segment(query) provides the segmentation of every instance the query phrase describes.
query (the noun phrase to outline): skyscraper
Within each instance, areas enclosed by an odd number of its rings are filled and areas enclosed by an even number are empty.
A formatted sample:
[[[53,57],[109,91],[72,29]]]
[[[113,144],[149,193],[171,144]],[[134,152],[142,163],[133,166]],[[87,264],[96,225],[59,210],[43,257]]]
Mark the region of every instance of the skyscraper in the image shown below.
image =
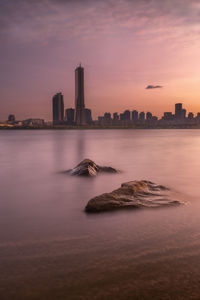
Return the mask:
[[[176,119],[180,119],[182,116],[182,103],[176,103],[175,106],[175,117]]]
[[[64,118],[64,106],[63,97],[62,93],[57,93],[57,94],[53,96],[52,102],[53,116],[53,124],[59,124],[63,122]]]
[[[83,125],[86,123],[85,120],[85,113],[84,94],[84,68],[80,65],[75,70],[75,119],[76,125]]]

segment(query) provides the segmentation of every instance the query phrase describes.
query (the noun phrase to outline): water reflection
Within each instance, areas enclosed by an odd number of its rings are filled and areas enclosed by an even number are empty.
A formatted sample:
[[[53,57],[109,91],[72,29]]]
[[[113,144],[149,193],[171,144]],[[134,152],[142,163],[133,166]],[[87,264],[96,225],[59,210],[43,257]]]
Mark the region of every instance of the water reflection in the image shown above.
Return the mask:
[[[83,130],[81,131],[77,131],[77,138],[76,155],[76,160],[80,162],[81,160],[85,159],[87,155],[85,153],[85,144],[87,141],[87,137],[85,135],[85,131]]]

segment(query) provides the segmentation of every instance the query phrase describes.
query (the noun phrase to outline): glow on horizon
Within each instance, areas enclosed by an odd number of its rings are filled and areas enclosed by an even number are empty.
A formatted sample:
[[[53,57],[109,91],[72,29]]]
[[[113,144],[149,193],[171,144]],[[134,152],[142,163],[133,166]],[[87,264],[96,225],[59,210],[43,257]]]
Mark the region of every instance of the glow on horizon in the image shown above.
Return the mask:
[[[51,99],[56,92],[61,91],[64,95],[65,108],[74,106],[74,70],[80,61],[85,69],[85,95],[86,107],[91,108],[95,118],[107,111],[120,113],[126,109],[150,112],[160,117],[164,111],[174,111],[174,103],[183,101],[183,106],[189,111],[196,113],[200,110],[200,81],[199,72],[200,66],[199,51],[200,43],[199,39],[200,31],[199,17],[200,7],[196,0],[170,1],[125,0],[91,1],[38,0],[32,1],[12,0],[1,5],[0,16],[3,25],[0,32],[1,48],[0,60],[3,77],[1,81],[0,98],[1,103],[0,120],[5,120],[10,113],[15,114],[17,119],[22,119],[30,117],[38,117],[51,120]],[[162,89],[145,90],[146,85],[163,85]]]

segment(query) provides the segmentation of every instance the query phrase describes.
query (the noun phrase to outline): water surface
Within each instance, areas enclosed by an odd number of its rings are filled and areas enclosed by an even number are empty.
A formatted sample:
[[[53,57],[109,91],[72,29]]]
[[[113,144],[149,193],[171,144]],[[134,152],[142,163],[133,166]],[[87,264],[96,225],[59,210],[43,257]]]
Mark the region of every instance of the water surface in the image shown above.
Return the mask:
[[[200,198],[200,130],[34,130],[6,131],[0,130],[0,137],[0,249],[0,299],[21,299],[140,299],[200,299]],[[89,199],[104,192],[109,192],[117,188],[125,181],[145,179],[165,185],[185,195],[190,204],[182,206],[152,210],[122,211],[91,215],[85,213],[84,208]],[[71,168],[85,158],[90,158],[100,165],[109,165],[121,170],[121,174],[101,174],[94,178],[79,178],[66,175],[60,172]]]

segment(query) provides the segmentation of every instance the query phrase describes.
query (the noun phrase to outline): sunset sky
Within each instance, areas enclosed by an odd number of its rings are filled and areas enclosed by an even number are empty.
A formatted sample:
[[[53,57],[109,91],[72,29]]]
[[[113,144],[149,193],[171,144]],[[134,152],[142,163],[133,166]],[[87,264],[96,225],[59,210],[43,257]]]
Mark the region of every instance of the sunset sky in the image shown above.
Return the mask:
[[[74,107],[74,70],[80,61],[85,69],[85,97],[86,107],[91,108],[94,118],[106,112],[121,112],[126,109],[142,111],[150,111],[155,115],[161,116],[164,111],[174,111],[174,104],[182,101],[187,111],[200,112],[200,0],[194,0],[67,0],[0,0],[0,65],[1,69],[0,92],[0,120],[6,120],[9,113],[14,113],[18,120],[31,117],[51,120],[51,101],[53,95],[60,91],[64,94],[65,108]],[[162,87],[146,89],[147,85],[160,86]]]

